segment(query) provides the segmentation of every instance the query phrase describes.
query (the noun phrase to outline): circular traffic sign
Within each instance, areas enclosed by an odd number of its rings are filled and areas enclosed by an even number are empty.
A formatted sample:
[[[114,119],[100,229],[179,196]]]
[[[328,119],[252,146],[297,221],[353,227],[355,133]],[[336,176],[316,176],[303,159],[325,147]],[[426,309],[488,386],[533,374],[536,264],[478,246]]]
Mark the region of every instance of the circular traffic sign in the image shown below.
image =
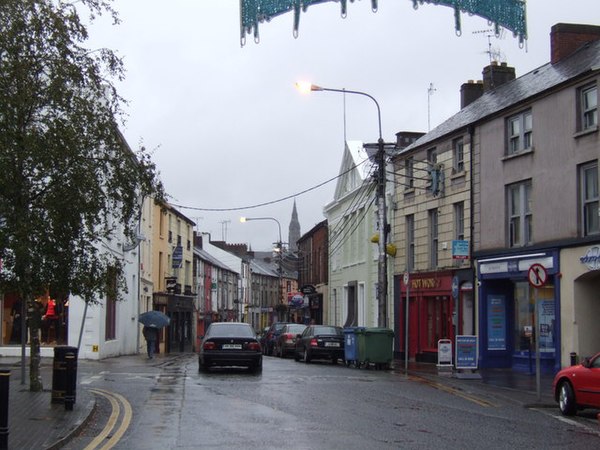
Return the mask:
[[[547,272],[544,266],[538,263],[534,263],[529,267],[528,272],[528,279],[531,286],[535,287],[539,287],[543,286],[546,282],[548,277]]]

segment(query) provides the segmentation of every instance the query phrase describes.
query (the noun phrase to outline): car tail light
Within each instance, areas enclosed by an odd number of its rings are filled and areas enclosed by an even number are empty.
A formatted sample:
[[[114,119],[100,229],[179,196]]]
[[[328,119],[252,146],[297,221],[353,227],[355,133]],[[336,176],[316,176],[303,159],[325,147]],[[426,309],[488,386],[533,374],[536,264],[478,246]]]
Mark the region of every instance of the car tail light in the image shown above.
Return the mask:
[[[310,342],[310,346],[315,347],[319,346],[318,345],[317,339],[316,338],[312,338]]]
[[[203,344],[203,348],[206,350],[211,350],[215,349],[215,343],[210,341],[208,341]]]
[[[260,351],[261,351],[261,347],[259,343],[257,342],[250,342],[247,347],[249,350]]]
[[[287,340],[292,340],[294,339],[294,335],[291,333],[285,333],[284,335],[284,339]]]

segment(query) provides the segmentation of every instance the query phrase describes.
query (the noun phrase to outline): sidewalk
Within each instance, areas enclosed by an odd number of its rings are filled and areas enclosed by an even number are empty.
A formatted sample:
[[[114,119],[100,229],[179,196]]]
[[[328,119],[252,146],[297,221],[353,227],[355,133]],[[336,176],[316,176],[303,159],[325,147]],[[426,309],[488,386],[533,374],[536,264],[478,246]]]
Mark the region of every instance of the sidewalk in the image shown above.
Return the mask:
[[[9,398],[9,427],[8,448],[23,450],[57,449],[62,447],[86,422],[93,412],[96,405],[95,397],[86,389],[79,386],[76,391],[76,402],[72,411],[65,410],[64,404],[51,404],[53,358],[42,358],[40,370],[44,388],[43,392],[33,393],[29,391],[29,362],[27,358],[25,385],[21,384],[21,366],[19,357],[0,357],[0,369],[7,369],[11,370]],[[537,400],[537,385],[535,375],[516,373],[508,369],[480,369],[476,378],[461,379],[454,373],[439,373],[436,364],[408,362],[409,375],[428,379],[433,382],[448,385],[454,388],[464,390],[476,387],[496,395],[502,395],[525,407],[557,407],[551,392],[552,377],[547,375],[541,376],[540,390],[541,398]],[[394,362],[394,373],[404,373],[404,361],[398,360]],[[79,360],[78,365],[80,370],[85,361]]]
[[[448,372],[439,372],[436,364],[430,363],[420,363],[409,361],[408,368],[409,374],[423,377],[446,383],[458,388],[477,387],[484,390],[492,390],[495,394],[510,398],[525,407],[552,408],[558,408],[552,393],[552,387],[553,375],[541,374],[538,399],[538,388],[535,374],[515,372],[510,369],[478,369],[472,377],[466,372],[463,377],[455,370]],[[405,364],[403,360],[394,360],[394,371],[398,373],[405,373]]]
[[[10,377],[8,423],[9,432],[8,439],[8,449],[58,449],[63,445],[83,426],[95,407],[95,397],[86,389],[76,389],[76,400],[72,411],[65,410],[64,404],[51,403],[52,395],[52,384],[53,358],[42,358],[40,372],[44,390],[40,392],[29,392],[29,359],[26,360],[25,375],[25,384],[21,384],[21,361],[19,357],[0,357],[0,369],[7,369],[11,371]]]

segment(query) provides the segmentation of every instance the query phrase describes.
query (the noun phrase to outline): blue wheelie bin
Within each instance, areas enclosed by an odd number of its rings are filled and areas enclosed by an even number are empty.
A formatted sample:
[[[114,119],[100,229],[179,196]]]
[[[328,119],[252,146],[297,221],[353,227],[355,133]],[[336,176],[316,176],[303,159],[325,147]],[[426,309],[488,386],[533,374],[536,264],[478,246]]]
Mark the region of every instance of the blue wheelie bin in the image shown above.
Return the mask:
[[[365,329],[360,327],[348,327],[343,329],[344,335],[344,342],[345,362],[347,366],[354,365],[357,367],[361,366],[358,360],[359,351],[358,346],[357,331]]]

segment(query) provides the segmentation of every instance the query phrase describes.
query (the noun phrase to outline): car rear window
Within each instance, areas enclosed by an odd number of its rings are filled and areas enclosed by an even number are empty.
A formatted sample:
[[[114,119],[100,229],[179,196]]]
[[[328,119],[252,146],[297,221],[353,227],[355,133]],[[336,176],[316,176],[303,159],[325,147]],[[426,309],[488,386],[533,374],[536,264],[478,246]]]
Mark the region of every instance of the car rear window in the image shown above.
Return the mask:
[[[336,335],[341,334],[341,330],[335,327],[329,326],[316,326],[315,328],[314,326],[315,334],[316,335]]]
[[[255,335],[252,329],[249,324],[230,324],[232,323],[216,324],[211,324],[207,334],[207,336],[212,338],[217,337],[254,337]]]
[[[299,334],[303,332],[306,327],[305,325],[298,324],[296,325],[288,325],[287,328],[288,332],[293,333]]]

